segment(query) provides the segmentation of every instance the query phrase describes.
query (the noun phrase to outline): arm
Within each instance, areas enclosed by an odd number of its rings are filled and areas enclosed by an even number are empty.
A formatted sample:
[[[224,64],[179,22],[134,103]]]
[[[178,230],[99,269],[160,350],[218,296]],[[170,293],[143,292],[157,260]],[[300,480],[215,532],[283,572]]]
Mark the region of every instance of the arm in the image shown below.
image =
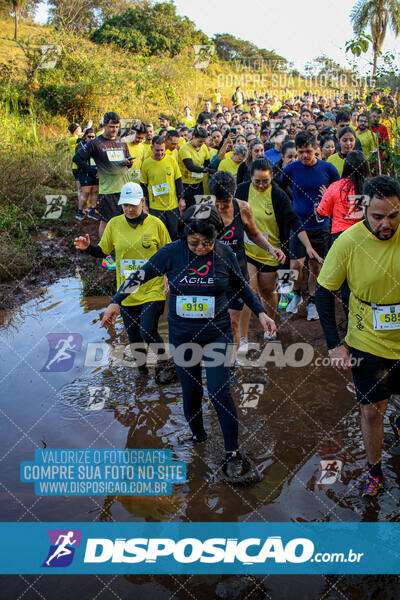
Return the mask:
[[[84,146],[79,148],[71,160],[78,166],[78,169],[91,175],[97,175],[97,169],[89,165],[89,161],[92,155],[92,144],[90,143]]]
[[[75,248],[85,252],[88,254],[97,258],[102,258],[106,257],[109,253],[105,253],[99,245],[91,244],[89,235],[87,233],[83,236],[76,237],[74,241]]]
[[[245,279],[240,269],[236,256],[232,253],[229,259],[229,279],[231,287],[233,288],[258,318],[265,332],[271,335],[276,331],[276,326],[274,321],[269,317],[267,315],[264,308],[261,304]]]
[[[248,203],[244,202],[240,204],[240,210],[246,233],[250,240],[252,241],[261,248],[268,252],[281,263],[284,264],[286,257],[282,250],[275,248],[269,243],[258,229],[250,206]]]
[[[205,171],[204,167],[196,165],[195,166],[191,158],[185,158],[184,157],[183,162],[185,166],[188,170],[189,171],[197,173],[201,173],[205,172]]]
[[[318,314],[320,318],[320,322],[324,332],[331,360],[332,366],[336,366],[345,370],[349,369],[350,364],[347,350],[340,340],[337,329],[335,310],[335,299],[334,292],[317,283],[316,292],[316,303]]]

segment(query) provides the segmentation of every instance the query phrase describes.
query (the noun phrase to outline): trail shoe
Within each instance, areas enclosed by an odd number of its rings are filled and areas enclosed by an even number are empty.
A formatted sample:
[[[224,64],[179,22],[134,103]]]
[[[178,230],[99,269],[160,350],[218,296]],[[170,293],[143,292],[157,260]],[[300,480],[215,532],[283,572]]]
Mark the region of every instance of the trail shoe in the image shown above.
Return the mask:
[[[294,296],[293,292],[288,292],[290,293],[282,293],[280,294],[280,298],[278,306],[278,309],[281,309],[286,308],[293,297]]]
[[[87,215],[89,219],[90,218],[98,221],[99,220],[99,216],[96,213],[94,208],[92,208],[88,211]]]
[[[243,455],[238,450],[233,452],[228,452],[223,463],[222,470],[226,478],[227,482],[233,485],[246,486],[250,486],[261,481],[262,477],[255,466],[249,458]]]
[[[313,320],[319,320],[319,317],[316,306],[314,302],[310,302],[307,306],[307,319],[308,321]]]
[[[155,367],[155,379],[156,383],[161,384],[166,384],[178,381],[178,377],[175,366],[174,362],[171,360],[164,360],[158,362]]]
[[[303,303],[303,300],[301,296],[302,295],[294,294],[292,299],[286,308],[286,312],[296,314],[298,311],[298,306]]]
[[[379,491],[383,488],[383,480],[379,477],[374,477],[368,472],[365,477],[363,481],[362,497],[372,497],[376,496]]]
[[[109,270],[116,270],[116,263],[114,259],[111,254],[109,255],[103,259],[102,263],[102,267],[103,267]]]
[[[277,333],[275,332],[274,334],[270,335],[266,332],[264,332],[264,341],[276,341],[277,339]]]
[[[76,219],[81,221],[81,220],[85,219],[85,215],[83,211],[79,210],[77,210],[75,217]]]

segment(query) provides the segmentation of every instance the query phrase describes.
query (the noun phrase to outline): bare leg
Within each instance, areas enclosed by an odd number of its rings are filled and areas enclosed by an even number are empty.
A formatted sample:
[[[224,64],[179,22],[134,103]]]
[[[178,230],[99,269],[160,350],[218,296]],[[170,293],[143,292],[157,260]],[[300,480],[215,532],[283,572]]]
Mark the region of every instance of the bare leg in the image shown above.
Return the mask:
[[[261,297],[262,297],[264,306],[269,317],[276,321],[277,310],[278,304],[278,295],[276,291],[276,272],[269,273],[258,273],[258,286]]]
[[[373,465],[379,463],[381,459],[382,447],[384,434],[383,427],[383,419],[387,408],[388,400],[385,400],[372,404],[361,405],[361,425],[364,443],[368,462]]]
[[[240,323],[240,337],[248,338],[248,333],[249,325],[251,314],[250,308],[245,304],[241,312]],[[248,262],[248,270],[250,279],[249,284],[253,291],[257,294],[257,288],[258,272],[256,267],[252,264]]]

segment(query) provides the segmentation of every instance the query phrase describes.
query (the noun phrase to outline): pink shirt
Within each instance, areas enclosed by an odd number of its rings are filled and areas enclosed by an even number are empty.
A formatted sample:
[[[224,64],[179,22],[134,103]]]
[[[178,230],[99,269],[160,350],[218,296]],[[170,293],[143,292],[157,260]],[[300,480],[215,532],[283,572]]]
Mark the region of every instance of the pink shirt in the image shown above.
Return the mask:
[[[318,213],[326,217],[332,217],[332,234],[344,231],[364,218],[362,208],[357,208],[357,201],[358,197],[355,196],[355,191],[354,186],[350,179],[345,178],[332,183],[328,188],[321,200],[318,207]]]

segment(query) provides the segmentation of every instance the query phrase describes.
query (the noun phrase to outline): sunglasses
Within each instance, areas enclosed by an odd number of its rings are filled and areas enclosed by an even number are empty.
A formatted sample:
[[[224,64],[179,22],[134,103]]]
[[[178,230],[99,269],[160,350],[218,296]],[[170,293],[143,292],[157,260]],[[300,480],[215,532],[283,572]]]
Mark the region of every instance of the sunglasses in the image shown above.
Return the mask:
[[[203,242],[198,240],[192,241],[187,240],[188,245],[192,247],[197,247],[201,245],[201,246],[206,247],[210,247],[214,245],[215,241],[213,240],[214,241]]]

